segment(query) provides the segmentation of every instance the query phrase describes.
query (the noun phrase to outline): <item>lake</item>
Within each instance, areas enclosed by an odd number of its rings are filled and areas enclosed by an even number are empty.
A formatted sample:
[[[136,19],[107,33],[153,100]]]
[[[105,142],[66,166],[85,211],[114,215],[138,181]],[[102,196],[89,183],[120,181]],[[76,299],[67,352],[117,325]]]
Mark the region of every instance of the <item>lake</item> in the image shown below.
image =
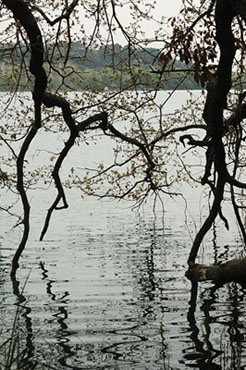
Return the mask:
[[[192,291],[190,283],[184,276],[187,266],[186,262],[193,238],[207,211],[207,199],[202,194],[202,188],[191,189],[187,184],[181,188],[188,201],[188,210],[182,198],[172,199],[164,198],[165,210],[159,205],[154,213],[151,199],[138,210],[132,210],[127,202],[105,201],[87,197],[82,199],[77,189],[66,190],[70,207],[66,210],[55,213],[44,241],[40,242],[39,237],[46,211],[53,199],[55,192],[52,188],[48,191],[40,189],[29,194],[33,208],[31,236],[20,262],[21,266],[17,273],[18,282],[13,284],[9,277],[11,259],[22,233],[19,228],[13,228],[14,223],[11,217],[3,213],[0,228],[0,292],[1,296],[0,315],[1,321],[0,362],[2,370],[11,343],[6,341],[10,337],[17,311],[19,310],[17,350],[26,363],[21,369],[117,369],[123,370],[196,369],[246,369],[246,352],[245,291],[235,284],[227,285],[214,292],[208,282],[200,284],[197,293]],[[235,226],[228,233],[221,225],[216,223],[204,242],[199,261],[208,263],[221,262],[241,253],[243,247]],[[89,163],[101,155],[101,147],[89,152],[85,159]],[[169,103],[174,106],[186,99],[186,92],[177,91],[175,100]],[[74,164],[76,152],[66,160],[65,169]],[[7,204],[10,194],[1,189],[1,201]],[[50,145],[57,145],[57,138],[50,138]],[[226,215],[230,220],[232,211],[227,207]],[[40,134],[40,143],[48,138]]]

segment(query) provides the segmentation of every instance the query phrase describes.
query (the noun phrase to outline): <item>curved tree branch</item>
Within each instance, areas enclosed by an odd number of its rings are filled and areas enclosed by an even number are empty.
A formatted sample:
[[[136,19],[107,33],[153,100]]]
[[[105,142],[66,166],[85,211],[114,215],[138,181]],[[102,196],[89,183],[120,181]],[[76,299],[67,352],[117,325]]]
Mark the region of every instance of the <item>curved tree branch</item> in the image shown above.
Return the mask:
[[[49,18],[45,12],[39,7],[36,5],[32,5],[32,9],[35,10],[40,13],[47,23],[52,26],[64,19],[67,20],[68,20],[72,12],[77,5],[79,1],[80,0],[73,0],[71,4],[67,8],[63,10],[61,15],[58,17],[52,20],[50,19]]]
[[[235,13],[228,0],[221,1],[217,0],[215,12],[216,30],[216,37],[220,50],[220,57],[218,67],[215,75],[210,82],[205,106],[203,116],[208,128],[208,133],[211,138],[211,142],[209,150],[212,150],[213,156],[212,161],[214,162],[215,170],[218,175],[217,183],[214,190],[215,198],[210,213],[196,236],[194,240],[188,260],[189,266],[192,266],[195,262],[200,245],[204,237],[210,228],[220,210],[220,206],[223,198],[225,183],[228,182],[239,185],[239,182],[231,177],[228,172],[226,165],[224,145],[222,140],[224,125],[223,112],[227,105],[227,95],[231,87],[232,65],[235,54],[235,50],[234,37],[232,31],[231,24],[234,17]],[[208,165],[210,170],[212,162]]]
[[[47,108],[56,107],[54,106],[61,108],[64,120],[66,123],[70,131],[70,136],[63,149],[58,157],[53,170],[52,175],[54,179],[58,194],[57,194],[56,198],[51,206],[48,210],[43,229],[41,233],[40,240],[44,240],[43,239],[48,229],[51,217],[54,210],[60,210],[68,207],[65,194],[61,180],[59,174],[60,169],[65,158],[74,144],[76,139],[81,131],[85,130],[89,125],[97,121],[101,121],[103,126],[107,127],[107,113],[103,112],[90,117],[81,122],[76,125],[76,124],[72,116],[72,112],[69,104],[67,100],[59,96],[45,93],[43,97],[43,102]],[[61,199],[63,202],[63,206],[58,206]]]
[[[151,168],[152,170],[155,166],[155,164],[152,159],[147,149],[146,150],[146,145],[138,141],[137,139],[129,137],[125,135],[116,129],[113,125],[109,124],[108,124],[107,128],[111,133],[117,137],[118,137],[124,141],[136,146],[142,151],[145,156],[147,161]]]
[[[11,277],[15,278],[17,268],[19,267],[19,259],[26,245],[30,228],[29,222],[30,212],[30,207],[24,184],[23,166],[25,157],[31,143],[41,125],[41,102],[47,83],[47,78],[43,67],[44,51],[41,32],[35,19],[27,5],[23,0],[3,0],[3,4],[13,13],[14,17],[20,21],[26,31],[30,44],[31,49],[30,72],[34,75],[35,79],[33,92],[33,96],[35,111],[35,119],[28,134],[27,135],[21,148],[17,161],[17,188],[20,194],[23,206],[24,214],[23,221],[24,229],[21,241],[13,258],[12,263]]]
[[[206,234],[210,229],[217,216],[220,211],[221,201],[222,203],[223,198],[225,182],[223,177],[224,176],[219,173],[218,174],[218,179],[216,188],[214,201],[212,207],[208,216],[194,239],[190,254],[189,255],[188,262],[189,266],[193,265],[195,262],[196,257],[203,239]]]

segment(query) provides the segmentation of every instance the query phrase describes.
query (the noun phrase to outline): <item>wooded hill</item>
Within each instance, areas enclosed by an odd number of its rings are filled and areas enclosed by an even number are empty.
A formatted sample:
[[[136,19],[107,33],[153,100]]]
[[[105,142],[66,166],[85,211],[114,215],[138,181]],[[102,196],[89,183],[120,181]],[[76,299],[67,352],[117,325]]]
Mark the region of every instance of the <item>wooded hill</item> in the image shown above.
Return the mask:
[[[119,44],[111,46],[95,49],[85,49],[80,42],[73,42],[68,49],[68,44],[48,45],[46,51],[47,58],[45,63],[49,78],[49,85],[51,89],[57,89],[63,81],[63,88],[76,91],[80,91],[86,89],[99,90],[110,89],[131,89],[146,90],[156,88],[161,90],[184,89],[199,89],[201,88],[188,73],[186,65],[178,60],[165,67],[165,71],[161,76],[158,72],[164,67],[159,62],[160,50],[155,48],[137,49],[132,49],[127,46],[122,48]],[[19,81],[19,90],[26,91],[31,90],[32,82],[32,78],[28,72],[30,54],[25,45],[18,49],[13,45],[0,45],[0,91],[8,91],[16,87],[16,82]],[[21,64],[22,56],[25,55],[25,59],[26,65]],[[51,69],[49,61],[52,57],[53,63]]]

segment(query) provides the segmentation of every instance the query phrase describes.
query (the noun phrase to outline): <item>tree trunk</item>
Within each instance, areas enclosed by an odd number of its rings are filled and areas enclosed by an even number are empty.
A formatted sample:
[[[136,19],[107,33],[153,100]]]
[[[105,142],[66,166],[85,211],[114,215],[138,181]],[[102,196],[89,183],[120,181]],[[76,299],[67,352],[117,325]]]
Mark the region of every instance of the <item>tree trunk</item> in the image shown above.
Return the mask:
[[[246,258],[240,258],[236,259],[233,259],[227,262],[217,265],[213,265],[209,266],[198,264],[192,264],[186,272],[185,274],[187,278],[193,282],[193,283],[202,281],[206,281],[210,280],[218,287],[219,287],[227,283],[232,282],[239,283],[244,288],[246,288]]]

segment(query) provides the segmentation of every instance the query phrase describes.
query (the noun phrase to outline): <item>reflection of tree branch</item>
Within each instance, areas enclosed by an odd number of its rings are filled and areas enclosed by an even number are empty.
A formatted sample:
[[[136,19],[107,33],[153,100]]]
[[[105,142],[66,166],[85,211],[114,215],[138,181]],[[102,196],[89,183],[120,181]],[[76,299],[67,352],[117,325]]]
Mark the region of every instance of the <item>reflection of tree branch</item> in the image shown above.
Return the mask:
[[[195,353],[199,356],[196,356],[197,360],[197,367],[200,369],[210,368],[213,369],[221,370],[221,366],[212,363],[213,359],[217,357],[221,354],[221,351],[215,350],[209,340],[210,328],[208,318],[208,310],[211,305],[214,301],[213,291],[211,290],[212,297],[209,301],[209,307],[207,301],[202,306],[204,310],[207,325],[206,326],[207,330],[206,335],[206,341],[199,339],[199,329],[197,325],[195,316],[197,301],[197,297],[198,287],[197,283],[192,283],[191,292],[191,297],[189,303],[189,310],[187,315],[187,319],[189,323],[191,331],[190,337],[194,343],[195,347]],[[183,356],[187,359],[192,358],[192,353],[187,353]],[[204,348],[206,342],[207,346],[208,344],[208,349]]]
[[[42,272],[43,277],[41,278],[47,281],[47,288],[46,290],[49,296],[51,297],[52,301],[61,302],[61,304],[57,306],[57,313],[53,314],[60,328],[58,330],[56,336],[59,346],[62,348],[63,356],[59,358],[59,362],[63,367],[69,368],[70,366],[66,363],[66,359],[71,357],[75,354],[72,350],[69,344],[70,340],[68,336],[72,334],[70,331],[68,335],[68,327],[65,321],[68,319],[68,313],[66,305],[67,305],[67,300],[64,299],[69,296],[69,292],[65,291],[61,297],[57,297],[57,296],[52,290],[52,285],[53,281],[49,279],[48,275],[48,271],[45,267],[44,263],[40,261],[40,268]]]
[[[210,340],[209,340],[211,332],[211,323],[218,322],[218,316],[215,318],[210,316],[211,308],[215,303],[216,297],[215,295],[216,287],[209,288],[210,297],[206,299],[208,290],[206,289],[202,295],[201,294],[202,302],[201,309],[204,314],[204,319],[205,323],[204,327],[206,331],[203,335],[203,340],[199,339],[202,333],[199,333],[199,329],[197,325],[195,316],[197,301],[197,282],[193,282],[191,290],[191,298],[189,302],[189,309],[187,317],[191,331],[190,337],[194,343],[197,362],[197,368],[202,369],[208,368],[221,370],[222,367],[213,363],[212,361],[219,356],[223,355],[225,359],[228,352],[228,346],[222,346],[224,340],[222,339],[219,349],[214,348]],[[232,305],[230,314],[228,314],[228,320],[219,323],[227,327],[228,327],[229,343],[234,355],[230,359],[231,363],[230,364],[226,362],[227,367],[231,369],[238,368],[238,361],[241,356],[241,349],[243,338],[243,334],[244,328],[239,317],[241,316],[237,305],[240,304],[243,299],[244,295],[239,296],[237,287],[236,285],[229,289],[229,300]],[[192,351],[184,356],[187,359],[192,358]],[[207,349],[203,347],[207,344]],[[223,312],[221,314],[223,317]]]
[[[26,344],[25,349],[21,352],[22,356],[20,354],[19,359],[19,363],[20,365],[22,361],[31,368],[35,368],[37,364],[35,360],[34,364],[30,362],[30,359],[32,359],[35,352],[35,348],[34,344],[33,335],[32,320],[30,316],[31,312],[31,308],[26,306],[26,299],[24,295],[24,289],[29,277],[30,276],[28,276],[25,282],[24,287],[21,292],[19,289],[19,284],[21,283],[14,278],[13,277],[12,282],[13,292],[17,298],[18,299],[17,310],[17,315],[21,315],[25,320],[26,330]],[[19,317],[17,317],[18,321]],[[13,338],[10,339],[13,340]]]

